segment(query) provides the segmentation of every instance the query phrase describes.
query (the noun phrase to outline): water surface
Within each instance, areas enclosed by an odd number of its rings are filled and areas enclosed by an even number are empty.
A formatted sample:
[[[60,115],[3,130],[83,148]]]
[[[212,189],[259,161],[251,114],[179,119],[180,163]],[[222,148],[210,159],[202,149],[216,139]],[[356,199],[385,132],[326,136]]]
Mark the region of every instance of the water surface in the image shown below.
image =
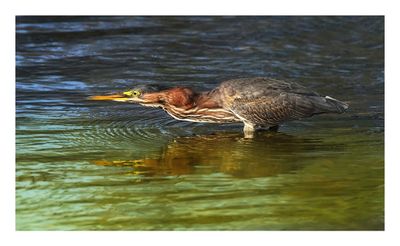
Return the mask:
[[[382,230],[384,225],[384,72],[383,17],[17,17],[16,30],[17,45],[16,56],[16,212],[17,230]],[[96,102],[85,100],[89,95],[109,93],[129,88],[139,83],[156,83],[168,85],[182,85],[204,90],[212,89],[221,81],[232,78],[266,76],[297,81],[319,92],[349,102],[351,110],[341,115],[323,115],[283,125],[278,133],[261,132],[253,139],[243,139],[241,124],[226,125],[206,124],[177,121],[158,109],[112,102]]]

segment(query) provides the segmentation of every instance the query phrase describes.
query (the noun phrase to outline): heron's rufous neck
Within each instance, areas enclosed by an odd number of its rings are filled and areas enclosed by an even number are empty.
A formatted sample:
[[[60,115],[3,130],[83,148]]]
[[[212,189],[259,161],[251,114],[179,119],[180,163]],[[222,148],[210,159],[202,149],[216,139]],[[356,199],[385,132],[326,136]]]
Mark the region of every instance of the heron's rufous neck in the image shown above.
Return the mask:
[[[216,108],[220,107],[217,101],[212,98],[209,93],[205,92],[206,93],[197,93],[192,90],[188,88],[182,87],[178,87],[170,89],[161,92],[151,93],[143,95],[143,100],[150,102],[156,102],[171,105],[183,109],[189,109],[197,107],[198,108]]]

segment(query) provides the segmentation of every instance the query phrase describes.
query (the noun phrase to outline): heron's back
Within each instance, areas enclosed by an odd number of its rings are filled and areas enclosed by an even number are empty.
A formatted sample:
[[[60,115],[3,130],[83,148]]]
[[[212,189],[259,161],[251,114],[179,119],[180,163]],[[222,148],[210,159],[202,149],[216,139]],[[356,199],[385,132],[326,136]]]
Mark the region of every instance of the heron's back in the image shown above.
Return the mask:
[[[257,77],[255,78],[249,78],[235,79],[222,82],[218,88],[217,88],[221,103],[223,107],[231,111],[244,121],[256,125],[277,125],[285,121],[303,118],[322,113],[342,113],[347,109],[348,105],[340,101],[330,97],[321,96],[317,93],[297,83],[284,81],[268,78]]]

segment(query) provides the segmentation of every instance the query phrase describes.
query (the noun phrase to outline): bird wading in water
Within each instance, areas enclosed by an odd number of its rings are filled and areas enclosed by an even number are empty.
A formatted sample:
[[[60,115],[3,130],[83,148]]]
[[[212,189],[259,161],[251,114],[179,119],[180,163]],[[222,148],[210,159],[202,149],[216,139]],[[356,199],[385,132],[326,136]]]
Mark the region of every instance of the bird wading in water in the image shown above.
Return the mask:
[[[300,119],[323,113],[343,113],[348,108],[348,104],[328,96],[322,96],[297,83],[284,81],[270,78],[257,77],[255,78],[243,78],[224,81],[216,88],[207,92],[196,92],[189,88],[185,87],[164,88],[154,85],[139,85],[132,89],[118,94],[88,97],[92,100],[109,100],[121,102],[137,103],[145,106],[161,108],[176,119],[196,122],[219,123],[231,123],[244,122],[244,136],[248,138],[253,137],[255,130],[260,127],[268,127],[276,130],[283,122]]]

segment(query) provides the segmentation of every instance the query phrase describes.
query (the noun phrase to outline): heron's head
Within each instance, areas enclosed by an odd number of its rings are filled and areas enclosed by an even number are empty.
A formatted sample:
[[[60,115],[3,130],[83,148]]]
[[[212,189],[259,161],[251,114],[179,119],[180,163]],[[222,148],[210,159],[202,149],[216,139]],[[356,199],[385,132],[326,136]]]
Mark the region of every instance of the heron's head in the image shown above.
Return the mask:
[[[195,93],[191,89],[180,87],[171,88],[169,89],[163,86],[157,85],[139,85],[130,89],[123,91],[119,93],[106,95],[98,95],[89,97],[89,100],[114,101],[120,102],[137,103],[145,106],[156,107],[164,107],[172,105],[180,107],[184,107],[192,103]]]

